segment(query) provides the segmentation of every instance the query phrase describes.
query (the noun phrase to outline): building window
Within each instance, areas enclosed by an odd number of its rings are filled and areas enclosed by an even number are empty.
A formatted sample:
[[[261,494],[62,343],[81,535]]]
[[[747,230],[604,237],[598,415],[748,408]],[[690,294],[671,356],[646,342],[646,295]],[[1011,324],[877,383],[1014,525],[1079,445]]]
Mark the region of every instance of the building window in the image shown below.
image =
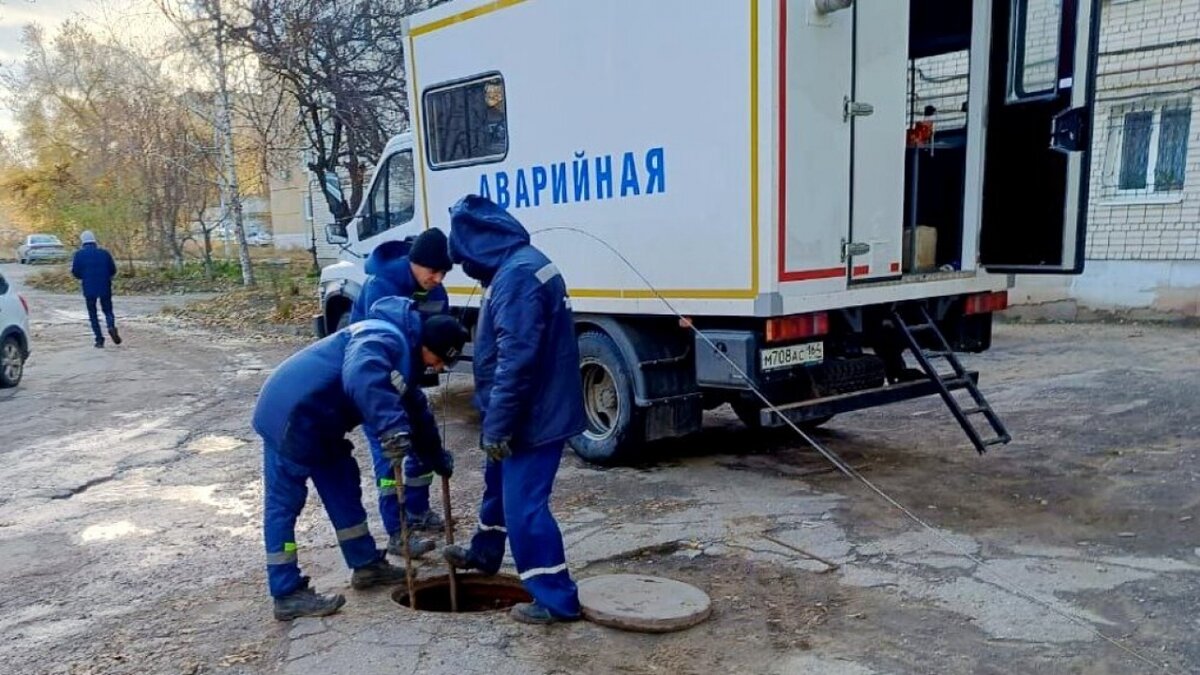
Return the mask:
[[[434,170],[500,161],[508,154],[507,113],[504,80],[497,72],[427,89],[423,96],[423,110],[429,167]]]
[[[412,150],[405,150],[392,155],[387,160],[379,169],[367,200],[367,207],[358,225],[359,242],[411,221],[415,211],[415,177]]]
[[[1104,180],[1105,191],[1109,197],[1167,196],[1183,189],[1186,178],[1186,165],[1191,116],[1190,101],[1173,101],[1159,104],[1143,104],[1133,107],[1121,107],[1113,109],[1110,121]]]

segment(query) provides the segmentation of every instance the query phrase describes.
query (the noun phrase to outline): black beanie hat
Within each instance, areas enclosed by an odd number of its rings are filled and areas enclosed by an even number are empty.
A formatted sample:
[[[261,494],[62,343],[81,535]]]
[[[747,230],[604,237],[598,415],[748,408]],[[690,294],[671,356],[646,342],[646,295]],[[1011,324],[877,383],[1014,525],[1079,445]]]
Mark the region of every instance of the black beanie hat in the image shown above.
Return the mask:
[[[422,344],[448,365],[452,364],[461,358],[463,347],[470,337],[467,329],[456,319],[447,315],[440,314],[430,316],[424,319],[422,334]]]
[[[414,241],[408,255],[410,262],[436,271],[449,272],[453,266],[449,253],[448,241],[446,236],[439,228],[431,228],[421,233]]]

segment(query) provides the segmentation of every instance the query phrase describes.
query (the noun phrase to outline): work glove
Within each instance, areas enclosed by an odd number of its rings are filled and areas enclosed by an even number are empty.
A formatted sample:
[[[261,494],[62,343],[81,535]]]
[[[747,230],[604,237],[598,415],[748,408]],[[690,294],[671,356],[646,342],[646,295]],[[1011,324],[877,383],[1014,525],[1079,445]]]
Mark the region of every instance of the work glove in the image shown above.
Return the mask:
[[[408,434],[401,432],[395,432],[381,438],[380,441],[383,456],[390,461],[393,468],[397,468],[401,467],[404,456],[408,453],[412,445],[411,439]]]
[[[441,476],[448,478],[452,476],[454,468],[454,456],[448,451],[444,449],[435,454],[431,461],[431,466],[434,472]]]
[[[480,448],[490,460],[498,462],[511,456],[512,452],[507,438],[495,440],[489,439],[485,437],[481,437],[480,444]]]

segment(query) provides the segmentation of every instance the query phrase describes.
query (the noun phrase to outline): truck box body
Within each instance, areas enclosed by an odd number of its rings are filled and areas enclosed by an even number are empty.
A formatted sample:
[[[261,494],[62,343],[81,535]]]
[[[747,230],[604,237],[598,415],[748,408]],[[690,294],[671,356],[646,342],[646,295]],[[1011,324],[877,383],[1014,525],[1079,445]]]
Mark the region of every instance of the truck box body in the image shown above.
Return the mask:
[[[332,328],[363,276],[359,260],[381,241],[410,237],[429,227],[449,228],[447,209],[465,194],[482,194],[510,210],[563,273],[584,330],[613,337],[630,367],[637,408],[667,407],[677,421],[680,400],[702,396],[705,408],[731,399],[721,392],[748,388],[683,331],[671,317],[678,312],[745,353],[752,380],[788,401],[814,396],[820,387],[793,391],[795,382],[821,379],[803,369],[832,361],[853,381],[865,371],[853,364],[889,328],[888,311],[911,302],[930,306],[956,348],[982,350],[989,344],[991,312],[1014,274],[1080,272],[1098,0],[795,0],[691,1],[456,0],[412,16],[408,24],[406,62],[412,129],[389,142],[365,202],[345,233],[346,262],[327,268],[322,280],[326,324]],[[653,395],[645,365],[684,358],[689,374],[673,389]],[[445,281],[454,306],[468,310],[479,306],[482,293],[457,269]],[[957,63],[962,71],[937,77],[933,69]]]
[[[904,278],[901,268],[905,195],[909,3],[860,1],[852,9],[818,16],[811,3],[777,0],[707,3],[680,1],[580,3],[547,0],[507,2],[459,0],[416,15],[410,24],[408,70],[418,153],[428,154],[438,135],[463,134],[469,126],[436,114],[428,120],[430,89],[493,74],[502,83],[504,154],[488,161],[417,165],[425,209],[420,220],[389,235],[400,238],[428,226],[447,227],[443,209],[467,193],[485,194],[510,209],[532,231],[564,227],[583,229],[619,251],[680,311],[689,315],[773,316],[891,301],[1005,289],[1009,279],[979,265],[980,198],[970,189],[965,199],[960,253],[951,273]],[[562,229],[535,235],[535,242],[563,269],[581,312],[645,314],[669,312],[633,270],[595,240]],[[992,37],[990,0],[974,1],[972,50],[984,54]],[[965,180],[977,184],[984,168],[984,134],[967,140]],[[974,59],[969,110],[985,111],[987,59]],[[465,303],[473,285],[455,274],[447,285]],[[846,118],[847,97],[872,107],[871,114]],[[869,252],[846,257],[846,243],[865,244]]]

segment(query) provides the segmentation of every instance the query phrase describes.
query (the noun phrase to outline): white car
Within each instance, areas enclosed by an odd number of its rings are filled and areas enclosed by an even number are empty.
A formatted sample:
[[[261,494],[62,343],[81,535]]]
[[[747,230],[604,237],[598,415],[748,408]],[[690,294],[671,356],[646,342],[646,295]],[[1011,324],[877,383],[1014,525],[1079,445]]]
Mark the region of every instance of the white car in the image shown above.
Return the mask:
[[[16,293],[4,276],[0,273],[0,388],[16,387],[20,382],[24,371],[24,366],[30,352],[29,341],[28,306],[24,298]]]
[[[62,242],[57,236],[49,234],[32,234],[27,236],[25,240],[17,249],[17,256],[21,264],[31,264],[38,261],[63,262],[70,256]]]

